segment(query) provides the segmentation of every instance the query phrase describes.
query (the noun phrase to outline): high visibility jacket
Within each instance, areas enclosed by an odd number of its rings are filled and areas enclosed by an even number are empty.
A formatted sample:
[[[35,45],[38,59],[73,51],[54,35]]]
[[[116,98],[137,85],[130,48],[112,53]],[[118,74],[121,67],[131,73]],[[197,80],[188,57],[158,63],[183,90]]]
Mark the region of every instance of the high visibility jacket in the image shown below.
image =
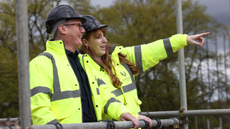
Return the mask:
[[[110,78],[107,73],[100,65],[95,62],[91,63],[97,72],[100,78],[108,85],[111,92],[115,95],[116,95],[116,99],[120,101],[126,105],[130,110],[135,112],[138,113],[141,111],[140,108],[141,102],[138,97],[134,76],[126,63],[120,63],[118,55],[119,51],[120,52],[128,57],[125,58],[127,59],[131,62],[137,64],[139,68],[139,73],[145,71],[151,67],[152,67],[160,62],[159,61],[164,59],[178,50],[182,48],[187,45],[187,35],[176,34],[169,38],[160,40],[147,44],[129,47],[115,46],[111,48],[109,52],[111,57],[114,62],[113,63],[114,68],[116,71],[116,76],[122,81],[122,85],[120,89],[118,89],[114,87]],[[113,118],[107,115],[108,114],[103,114],[103,119],[108,119],[112,120]]]
[[[31,112],[33,124],[36,125],[52,124],[57,122],[62,123],[82,123],[82,114],[81,95],[79,83],[71,66],[66,55],[63,40],[59,40],[57,41],[47,41],[46,46],[46,51],[40,54],[30,62],[30,78],[31,100]],[[102,120],[102,112],[110,116],[115,119],[119,119],[120,115],[125,112],[137,116],[137,113],[132,112],[119,101],[115,99],[115,96],[108,91],[108,87],[97,75],[93,70],[90,60],[86,57],[81,54],[80,53],[78,57],[80,62],[85,70],[87,74],[89,82],[92,95],[92,99],[97,119],[98,120]]]

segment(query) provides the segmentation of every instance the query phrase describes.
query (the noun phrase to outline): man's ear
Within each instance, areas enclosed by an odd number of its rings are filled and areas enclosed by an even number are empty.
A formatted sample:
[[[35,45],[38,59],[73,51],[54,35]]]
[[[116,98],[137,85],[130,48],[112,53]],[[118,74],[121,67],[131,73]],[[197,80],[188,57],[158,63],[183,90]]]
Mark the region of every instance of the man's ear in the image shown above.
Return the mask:
[[[68,33],[67,32],[66,26],[65,26],[61,24],[57,26],[59,27],[56,29],[58,29],[60,33],[64,34]]]
[[[88,46],[88,41],[86,39],[82,39],[82,42],[84,46],[88,47],[89,45]]]

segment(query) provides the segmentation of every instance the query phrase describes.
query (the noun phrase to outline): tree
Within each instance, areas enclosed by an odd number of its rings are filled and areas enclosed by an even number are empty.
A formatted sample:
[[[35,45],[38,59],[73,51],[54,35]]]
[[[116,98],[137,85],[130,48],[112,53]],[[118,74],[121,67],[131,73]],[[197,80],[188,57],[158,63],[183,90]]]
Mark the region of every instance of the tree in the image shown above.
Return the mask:
[[[0,5],[0,18],[1,16],[0,25],[1,26],[0,33],[0,60],[1,58],[0,67],[1,65],[0,72],[0,96],[1,94],[0,101],[0,117],[11,117],[18,116],[18,96],[17,91],[18,93],[18,86],[17,88],[18,83],[17,76],[17,60],[15,57],[17,56],[16,47],[16,39],[15,37],[16,33],[15,28],[16,30],[15,21],[15,9],[14,11],[15,6],[13,0],[10,0],[9,3],[5,3],[1,2]]]

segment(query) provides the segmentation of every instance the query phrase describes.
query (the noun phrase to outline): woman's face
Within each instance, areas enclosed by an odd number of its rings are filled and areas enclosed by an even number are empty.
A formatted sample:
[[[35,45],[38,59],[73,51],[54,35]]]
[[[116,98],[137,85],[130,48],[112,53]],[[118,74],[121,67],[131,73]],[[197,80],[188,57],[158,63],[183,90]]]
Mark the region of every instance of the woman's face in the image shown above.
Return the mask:
[[[92,32],[91,33],[89,39],[87,43],[88,47],[88,49],[92,55],[93,58],[97,58],[103,56],[106,52],[106,47],[107,39],[106,39],[104,34],[99,28],[99,30]]]

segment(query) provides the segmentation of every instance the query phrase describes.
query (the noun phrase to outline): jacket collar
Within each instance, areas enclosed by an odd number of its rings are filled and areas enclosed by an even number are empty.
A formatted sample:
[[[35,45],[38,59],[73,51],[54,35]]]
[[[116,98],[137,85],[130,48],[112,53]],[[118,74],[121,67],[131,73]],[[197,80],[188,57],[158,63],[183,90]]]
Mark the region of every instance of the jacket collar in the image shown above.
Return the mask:
[[[111,47],[109,51],[109,55],[111,55],[115,49],[116,47],[116,45],[115,45]]]

